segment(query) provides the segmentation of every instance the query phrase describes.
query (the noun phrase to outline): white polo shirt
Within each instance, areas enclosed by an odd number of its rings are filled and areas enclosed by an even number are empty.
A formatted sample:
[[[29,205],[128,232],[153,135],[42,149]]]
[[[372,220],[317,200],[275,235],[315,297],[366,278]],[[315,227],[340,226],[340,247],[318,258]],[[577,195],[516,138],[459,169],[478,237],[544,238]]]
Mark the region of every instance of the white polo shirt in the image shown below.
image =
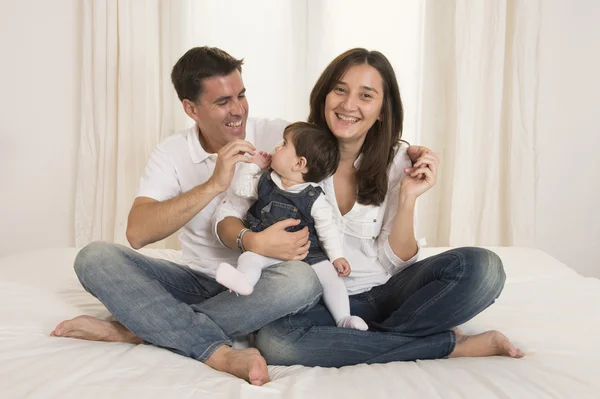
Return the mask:
[[[208,153],[201,146],[198,135],[198,127],[195,125],[169,137],[160,143],[150,156],[144,173],[140,181],[140,188],[136,197],[147,197],[160,201],[171,199],[204,183],[211,177],[215,167],[217,155]],[[212,229],[211,222],[212,215],[226,194],[222,193],[216,197],[181,229],[179,236],[182,248],[182,263],[214,278],[216,268],[220,262],[237,263],[239,251],[226,248],[219,242]],[[250,141],[260,150],[269,151],[282,140],[284,127],[289,123],[279,119],[260,119],[248,118],[246,126],[246,140]]]

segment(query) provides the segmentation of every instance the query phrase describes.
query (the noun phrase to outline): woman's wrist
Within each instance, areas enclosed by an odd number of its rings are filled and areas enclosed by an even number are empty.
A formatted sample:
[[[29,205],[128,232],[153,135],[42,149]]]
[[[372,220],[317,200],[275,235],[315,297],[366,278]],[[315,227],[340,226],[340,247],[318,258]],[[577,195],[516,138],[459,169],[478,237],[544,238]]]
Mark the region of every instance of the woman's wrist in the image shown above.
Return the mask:
[[[399,208],[403,209],[410,208],[414,208],[418,197],[410,194],[406,194],[401,192],[399,196],[399,200],[398,204]]]

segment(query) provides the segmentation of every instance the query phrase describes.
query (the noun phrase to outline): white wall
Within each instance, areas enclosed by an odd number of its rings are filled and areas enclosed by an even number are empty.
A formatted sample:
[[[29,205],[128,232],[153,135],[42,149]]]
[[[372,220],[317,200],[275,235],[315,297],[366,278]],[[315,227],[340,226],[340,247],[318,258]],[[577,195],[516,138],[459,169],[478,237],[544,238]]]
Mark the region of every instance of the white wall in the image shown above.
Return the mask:
[[[0,47],[2,54],[0,71],[0,255],[29,248],[73,246],[73,219],[76,152],[79,123],[79,63],[80,57],[79,0],[31,0],[27,1],[0,1]]]
[[[536,193],[536,246],[554,256],[584,275],[600,277],[600,68],[600,2],[593,0],[566,1],[562,0],[543,0],[542,5],[542,24],[540,38],[540,62],[537,138],[539,156],[537,161],[539,174]]]

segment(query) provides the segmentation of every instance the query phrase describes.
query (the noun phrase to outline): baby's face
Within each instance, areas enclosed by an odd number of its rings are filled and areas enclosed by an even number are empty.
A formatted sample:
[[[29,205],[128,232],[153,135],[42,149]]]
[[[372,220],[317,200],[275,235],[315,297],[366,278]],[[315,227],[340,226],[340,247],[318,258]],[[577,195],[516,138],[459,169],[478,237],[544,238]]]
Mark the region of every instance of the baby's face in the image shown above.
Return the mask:
[[[275,151],[272,157],[271,168],[279,175],[286,178],[290,178],[294,167],[298,162],[299,158],[296,153],[295,147],[292,140],[293,132],[287,131],[284,135],[284,139],[275,149]]]

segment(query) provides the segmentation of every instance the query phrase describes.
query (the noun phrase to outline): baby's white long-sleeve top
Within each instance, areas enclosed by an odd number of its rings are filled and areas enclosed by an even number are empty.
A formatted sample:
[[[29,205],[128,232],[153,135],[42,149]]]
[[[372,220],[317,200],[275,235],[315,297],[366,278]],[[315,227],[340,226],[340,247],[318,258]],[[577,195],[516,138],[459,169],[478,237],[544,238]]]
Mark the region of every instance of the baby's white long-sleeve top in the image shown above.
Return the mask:
[[[325,198],[325,194],[321,194],[315,201],[311,210],[311,214],[320,243],[325,251],[331,262],[339,258],[343,258],[343,247],[340,233],[333,219],[333,210],[330,204]],[[262,172],[259,166],[253,163],[244,163],[239,165],[232,183],[231,190],[236,196],[250,200],[256,200],[258,197],[258,185]],[[315,183],[307,183],[299,184],[286,188],[282,184],[280,176],[272,170],[271,175],[272,180],[281,190],[292,192],[300,192],[310,185],[316,187],[320,186]]]

